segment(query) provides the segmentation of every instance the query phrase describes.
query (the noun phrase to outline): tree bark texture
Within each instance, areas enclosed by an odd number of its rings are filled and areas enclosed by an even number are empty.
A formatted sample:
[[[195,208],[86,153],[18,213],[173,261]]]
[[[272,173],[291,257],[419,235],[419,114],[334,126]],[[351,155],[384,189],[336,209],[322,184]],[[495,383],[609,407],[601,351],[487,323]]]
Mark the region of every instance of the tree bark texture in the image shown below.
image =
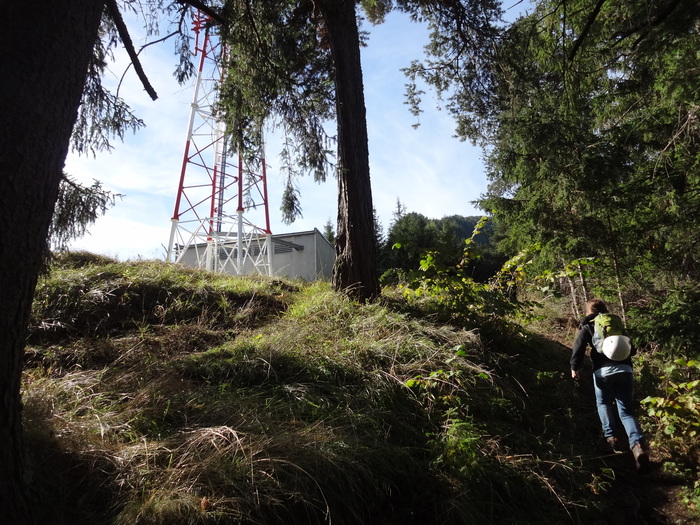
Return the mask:
[[[75,119],[102,13],[103,2],[98,0],[23,0],[3,3],[3,29],[0,33],[0,269],[0,444],[0,522],[21,525],[31,522],[26,489],[31,482],[23,450],[20,388],[24,345],[33,296],[52,213]]]
[[[330,44],[335,66],[336,108],[338,131],[338,217],[336,242],[336,260],[333,272],[333,284],[335,289],[361,301],[372,299],[379,295],[379,286],[376,267],[377,258],[374,231],[374,220],[370,179],[368,140],[360,51],[360,44],[354,0],[324,0],[316,4],[322,13]]]

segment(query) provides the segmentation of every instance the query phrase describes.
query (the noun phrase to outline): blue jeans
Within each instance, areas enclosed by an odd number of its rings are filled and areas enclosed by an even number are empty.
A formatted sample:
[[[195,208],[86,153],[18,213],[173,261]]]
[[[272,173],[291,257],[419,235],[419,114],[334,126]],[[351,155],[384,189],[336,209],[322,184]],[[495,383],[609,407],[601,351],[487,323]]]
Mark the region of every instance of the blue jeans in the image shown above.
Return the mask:
[[[619,372],[609,375],[594,374],[594,383],[597,408],[605,438],[613,437],[616,425],[615,408],[616,403],[618,414],[627,434],[630,447],[644,443],[642,431],[633,411],[634,403],[634,393],[633,374],[628,372]]]

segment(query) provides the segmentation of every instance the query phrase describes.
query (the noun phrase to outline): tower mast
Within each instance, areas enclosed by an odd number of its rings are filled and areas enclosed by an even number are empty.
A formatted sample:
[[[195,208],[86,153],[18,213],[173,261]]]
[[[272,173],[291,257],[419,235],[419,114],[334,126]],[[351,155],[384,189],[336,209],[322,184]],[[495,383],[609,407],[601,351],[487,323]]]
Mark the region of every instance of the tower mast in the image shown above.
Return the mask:
[[[190,111],[187,134],[173,216],[167,256],[167,261],[235,275],[272,274],[271,256],[272,252],[265,160],[263,155],[258,169],[246,166],[239,151],[237,164],[233,163],[224,122],[216,117],[214,108],[218,95],[218,87],[225,74],[225,49],[216,33],[216,25],[204,14],[197,11],[193,17],[193,28],[196,36],[194,54],[199,56],[199,64]]]

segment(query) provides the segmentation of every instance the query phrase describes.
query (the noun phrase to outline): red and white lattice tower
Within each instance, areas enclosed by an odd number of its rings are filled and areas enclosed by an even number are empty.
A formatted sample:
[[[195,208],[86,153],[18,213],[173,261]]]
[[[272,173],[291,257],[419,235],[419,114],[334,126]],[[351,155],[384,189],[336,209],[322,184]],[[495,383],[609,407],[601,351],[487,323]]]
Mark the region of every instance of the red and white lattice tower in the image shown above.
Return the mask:
[[[213,271],[239,275],[261,274],[271,275],[271,237],[266,178],[265,158],[260,159],[260,174],[248,169],[239,154],[237,164],[233,163],[224,125],[213,112],[218,93],[218,87],[225,73],[222,57],[222,45],[216,34],[216,27],[202,12],[194,15],[195,56],[199,56],[199,67],[195,84],[186,141],[172,223],[167,260]]]

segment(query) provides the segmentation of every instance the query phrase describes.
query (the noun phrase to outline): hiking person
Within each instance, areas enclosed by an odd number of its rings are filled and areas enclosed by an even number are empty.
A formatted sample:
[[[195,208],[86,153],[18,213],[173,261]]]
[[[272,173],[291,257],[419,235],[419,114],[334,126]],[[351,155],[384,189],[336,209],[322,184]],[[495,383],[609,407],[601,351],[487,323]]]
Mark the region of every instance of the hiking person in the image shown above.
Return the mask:
[[[634,388],[631,356],[636,354],[636,350],[627,337],[619,317],[609,313],[606,304],[600,299],[589,300],[586,306],[586,313],[573,346],[570,362],[571,368],[571,375],[574,380],[579,380],[587,347],[592,347],[590,352],[593,368],[594,387],[597,409],[604,436],[606,451],[613,453],[618,440],[615,436],[616,424],[615,404],[621,422],[627,434],[629,443],[638,471],[644,473],[649,471],[649,460],[642,431],[633,409],[634,397]],[[619,323],[619,328],[608,330],[619,334],[607,337],[598,333],[601,324],[611,318]],[[617,340],[623,341],[618,345]],[[603,351],[603,344],[607,345]],[[600,316],[597,323],[595,319]]]

